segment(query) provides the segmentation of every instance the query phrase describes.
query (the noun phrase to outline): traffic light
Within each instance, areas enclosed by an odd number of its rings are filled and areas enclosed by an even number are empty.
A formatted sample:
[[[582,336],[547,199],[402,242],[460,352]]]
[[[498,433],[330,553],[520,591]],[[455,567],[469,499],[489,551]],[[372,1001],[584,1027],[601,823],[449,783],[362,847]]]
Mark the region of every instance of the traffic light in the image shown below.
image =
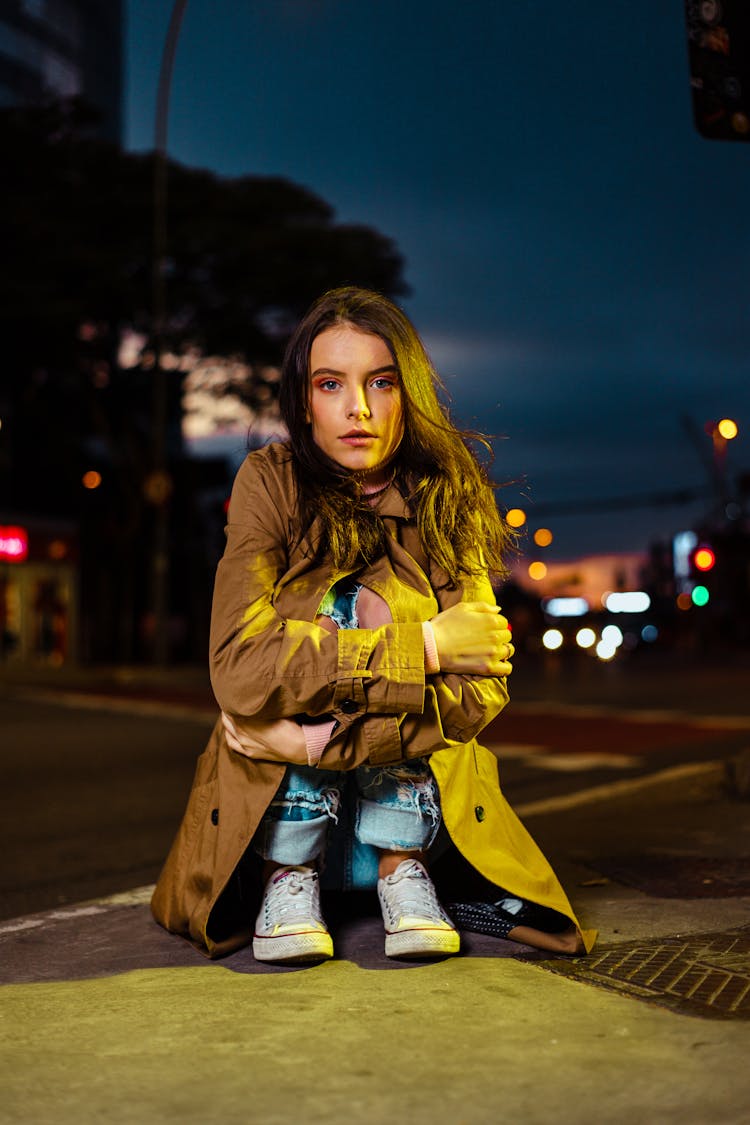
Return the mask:
[[[685,0],[690,76],[695,127],[704,138],[731,141],[750,141],[750,11],[745,0]]]
[[[691,598],[692,604],[698,607],[702,607],[708,604],[710,600],[710,591],[703,585],[696,585],[691,592]]]
[[[695,551],[693,555],[693,564],[696,569],[703,573],[712,570],[716,562],[716,557],[715,553],[711,547],[704,545],[700,545]]]

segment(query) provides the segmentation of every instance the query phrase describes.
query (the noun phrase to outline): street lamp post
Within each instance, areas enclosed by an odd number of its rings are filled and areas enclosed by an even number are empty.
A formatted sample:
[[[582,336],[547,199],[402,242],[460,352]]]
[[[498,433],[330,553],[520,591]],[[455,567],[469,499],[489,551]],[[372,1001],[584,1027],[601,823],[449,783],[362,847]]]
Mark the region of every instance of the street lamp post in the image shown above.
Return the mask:
[[[166,228],[168,116],[172,74],[179,32],[187,0],[175,0],[161,60],[155,120],[153,204],[152,321],[152,332],[154,357],[152,411],[152,470],[145,484],[146,497],[154,505],[154,533],[151,581],[151,608],[153,616],[153,659],[156,664],[165,664],[168,659],[169,501],[172,485],[168,470],[167,427],[168,423],[168,394],[167,375],[162,362],[166,317]]]

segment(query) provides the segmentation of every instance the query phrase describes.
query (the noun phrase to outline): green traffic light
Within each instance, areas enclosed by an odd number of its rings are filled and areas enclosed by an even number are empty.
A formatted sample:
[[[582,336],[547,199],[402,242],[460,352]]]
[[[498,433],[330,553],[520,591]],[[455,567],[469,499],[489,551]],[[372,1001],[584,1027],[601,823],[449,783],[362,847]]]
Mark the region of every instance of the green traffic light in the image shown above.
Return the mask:
[[[708,589],[702,585],[698,585],[693,588],[691,595],[691,598],[695,606],[700,607],[704,606],[710,601],[710,595]]]

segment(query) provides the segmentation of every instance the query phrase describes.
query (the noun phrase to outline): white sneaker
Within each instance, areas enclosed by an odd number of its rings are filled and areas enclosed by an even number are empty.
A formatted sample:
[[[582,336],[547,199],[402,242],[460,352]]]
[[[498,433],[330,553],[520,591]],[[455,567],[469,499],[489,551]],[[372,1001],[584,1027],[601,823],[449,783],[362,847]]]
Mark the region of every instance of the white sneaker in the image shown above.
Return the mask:
[[[438,901],[435,889],[425,867],[418,860],[408,859],[401,862],[394,873],[378,881],[378,892],[386,933],[385,952],[388,957],[416,958],[448,955],[458,953],[460,946],[460,936]]]
[[[311,868],[303,866],[286,866],[278,869],[268,880],[256,923],[253,947],[254,957],[261,961],[315,961],[333,957],[333,942],[321,915],[318,873]]]

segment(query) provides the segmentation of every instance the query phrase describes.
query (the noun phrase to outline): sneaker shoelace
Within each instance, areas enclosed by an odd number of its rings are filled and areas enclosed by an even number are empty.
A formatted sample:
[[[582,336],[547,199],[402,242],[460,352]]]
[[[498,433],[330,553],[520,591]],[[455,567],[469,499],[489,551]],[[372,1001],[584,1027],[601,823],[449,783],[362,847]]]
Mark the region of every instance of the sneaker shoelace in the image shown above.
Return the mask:
[[[388,902],[397,916],[411,915],[417,917],[444,919],[444,914],[437,898],[436,893],[431,881],[417,864],[413,862],[406,866],[401,865],[398,871],[386,877],[384,881],[389,888]]]
[[[316,893],[318,877],[317,872],[288,871],[272,882],[266,893],[266,915],[281,919],[304,919],[311,918],[320,921],[316,900]]]

